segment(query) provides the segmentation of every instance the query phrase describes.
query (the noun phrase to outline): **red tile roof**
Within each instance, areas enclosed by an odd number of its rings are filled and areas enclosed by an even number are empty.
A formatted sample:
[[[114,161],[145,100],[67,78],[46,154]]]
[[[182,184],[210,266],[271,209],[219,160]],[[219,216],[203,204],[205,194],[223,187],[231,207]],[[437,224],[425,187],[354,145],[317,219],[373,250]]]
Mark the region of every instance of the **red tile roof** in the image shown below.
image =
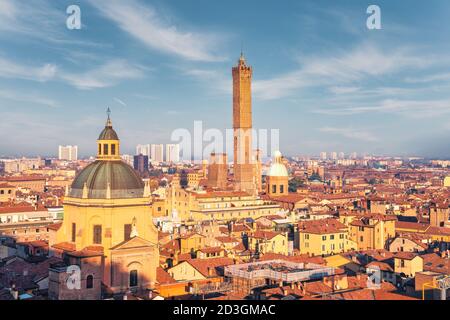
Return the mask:
[[[328,219],[312,220],[306,221],[302,221],[298,223],[299,232],[305,233],[322,234],[326,234],[344,232],[347,227],[338,220],[333,218]]]
[[[207,277],[216,276],[220,275],[218,272],[218,268],[234,264],[234,260],[230,258],[220,257],[221,258],[198,259],[191,259],[184,261],[190,264],[204,276]]]

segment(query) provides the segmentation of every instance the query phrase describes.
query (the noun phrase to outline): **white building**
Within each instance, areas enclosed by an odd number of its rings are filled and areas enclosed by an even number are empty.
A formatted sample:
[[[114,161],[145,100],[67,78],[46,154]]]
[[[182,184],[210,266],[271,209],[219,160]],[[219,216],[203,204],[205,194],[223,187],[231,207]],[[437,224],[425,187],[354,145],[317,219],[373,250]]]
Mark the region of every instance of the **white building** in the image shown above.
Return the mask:
[[[131,166],[133,166],[134,160],[134,156],[127,154],[122,154],[121,157],[122,160]]]
[[[65,146],[60,145],[59,148],[58,159],[61,160],[75,161],[78,160],[78,146],[73,146],[69,145]]]
[[[320,155],[320,159],[323,160],[327,160],[327,153],[325,152],[321,152]]]
[[[171,163],[178,163],[180,160],[180,148],[179,144],[167,144],[166,147],[166,162]]]
[[[153,163],[154,162],[160,163],[164,161],[164,156],[163,152],[164,146],[163,144],[152,144],[151,147],[151,153],[150,157]]]
[[[145,156],[151,157],[151,148],[150,144],[146,144],[144,145],[139,144],[136,148],[136,155],[140,155],[141,154]]]

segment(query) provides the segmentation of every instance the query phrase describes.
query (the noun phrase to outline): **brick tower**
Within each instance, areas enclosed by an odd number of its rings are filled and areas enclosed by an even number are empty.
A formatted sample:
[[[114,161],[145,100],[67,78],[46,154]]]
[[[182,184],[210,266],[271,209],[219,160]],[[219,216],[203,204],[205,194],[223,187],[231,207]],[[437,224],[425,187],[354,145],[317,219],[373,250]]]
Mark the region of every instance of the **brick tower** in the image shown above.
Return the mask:
[[[233,84],[233,114],[234,146],[234,172],[235,186],[236,190],[249,192],[253,195],[256,191],[256,178],[254,160],[252,149],[252,118],[251,95],[251,90],[252,68],[246,64],[243,54],[241,54],[238,64],[232,68]]]

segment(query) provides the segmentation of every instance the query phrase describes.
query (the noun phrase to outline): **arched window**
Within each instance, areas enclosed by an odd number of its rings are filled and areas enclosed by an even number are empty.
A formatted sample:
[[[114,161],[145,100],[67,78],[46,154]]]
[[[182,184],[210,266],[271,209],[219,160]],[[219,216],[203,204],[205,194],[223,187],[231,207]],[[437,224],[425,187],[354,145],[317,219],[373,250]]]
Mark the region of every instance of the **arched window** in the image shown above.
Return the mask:
[[[136,270],[131,270],[129,275],[129,279],[130,287],[134,287],[138,286],[138,271]]]
[[[88,275],[86,281],[86,288],[88,289],[92,289],[94,284],[93,281],[94,280],[93,275]]]

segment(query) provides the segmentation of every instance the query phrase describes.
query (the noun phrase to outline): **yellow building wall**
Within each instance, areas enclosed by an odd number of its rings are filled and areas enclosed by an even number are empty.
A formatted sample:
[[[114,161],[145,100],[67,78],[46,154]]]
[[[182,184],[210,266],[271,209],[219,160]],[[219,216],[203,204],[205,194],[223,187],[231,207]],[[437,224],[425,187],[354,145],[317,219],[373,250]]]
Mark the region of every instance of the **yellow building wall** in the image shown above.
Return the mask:
[[[195,251],[204,247],[205,238],[204,236],[195,234],[197,235],[193,235],[188,238],[181,238],[180,241],[180,250],[181,254],[188,253],[189,253],[193,250]]]
[[[189,281],[207,279],[202,274],[191,265],[188,262],[184,261],[166,271],[177,281]]]
[[[63,223],[56,235],[56,243],[67,242],[71,242],[72,238],[72,223],[76,223],[76,235],[75,240],[76,250],[81,250],[89,246],[99,245],[94,243],[94,225],[102,225],[102,230],[101,245],[104,249],[105,261],[105,269],[104,278],[106,282],[110,275],[111,253],[111,248],[121,243],[125,240],[125,231],[124,226],[127,224],[133,224],[133,220],[136,219],[136,227],[139,237],[156,245],[158,244],[158,232],[151,218],[151,208],[146,198],[130,199],[78,199],[66,197],[64,204],[64,218]],[[152,279],[156,279],[156,269],[159,265],[159,261],[158,252],[156,252],[155,263],[148,270]]]
[[[275,253],[279,254],[288,255],[288,241],[287,236],[280,234],[271,239],[266,240],[254,238],[250,236],[248,240],[249,240],[249,248],[253,249],[257,246],[259,252],[263,254],[268,253]]]
[[[410,260],[404,260],[395,258],[394,260],[395,272],[398,274],[404,273],[406,276],[410,277],[414,277],[416,272],[422,272],[423,270],[423,259],[419,257],[415,257],[414,259]],[[401,261],[404,261],[404,265],[402,268]]]
[[[339,253],[347,251],[351,249],[356,245],[350,241],[346,237],[347,233],[346,232],[327,234],[316,234],[304,232],[299,232],[299,248],[301,254],[318,255],[327,255],[335,253]]]

